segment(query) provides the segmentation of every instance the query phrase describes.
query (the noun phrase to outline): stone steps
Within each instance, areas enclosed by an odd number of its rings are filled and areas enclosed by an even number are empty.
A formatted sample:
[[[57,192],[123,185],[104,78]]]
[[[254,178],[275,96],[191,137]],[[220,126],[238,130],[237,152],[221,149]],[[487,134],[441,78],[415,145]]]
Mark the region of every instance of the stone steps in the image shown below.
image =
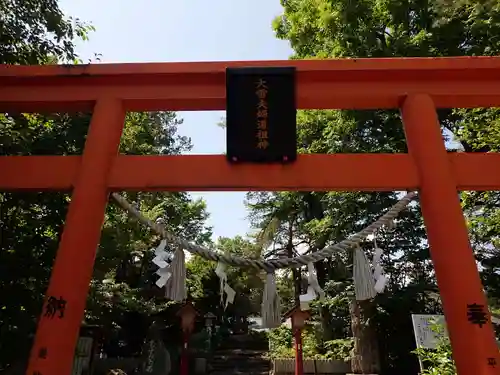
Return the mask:
[[[246,335],[236,335],[228,338],[221,348],[215,352],[209,363],[209,375],[258,375],[269,374],[270,369],[270,365],[269,361],[262,357],[267,353],[267,343],[263,343],[259,341],[254,340],[250,337],[243,337]]]

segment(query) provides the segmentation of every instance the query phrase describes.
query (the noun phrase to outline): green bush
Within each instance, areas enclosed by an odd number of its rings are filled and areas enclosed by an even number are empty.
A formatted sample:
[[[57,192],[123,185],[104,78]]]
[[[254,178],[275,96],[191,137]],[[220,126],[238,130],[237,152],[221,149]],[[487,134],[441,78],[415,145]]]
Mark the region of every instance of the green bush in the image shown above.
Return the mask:
[[[352,351],[353,349],[354,343],[352,338],[348,338],[346,339],[338,339],[327,341],[325,341],[324,346],[326,350],[324,356],[323,354],[322,359],[326,359],[341,360],[346,361],[350,360]]]
[[[321,359],[344,360],[348,360],[353,346],[353,339],[339,339],[328,341],[322,341],[320,333],[316,325],[306,325],[302,333],[303,355],[305,359]],[[295,354],[293,337],[291,329],[284,326],[281,326],[268,332],[270,350],[269,351],[269,356],[271,359],[280,358],[294,358]]]
[[[424,375],[455,375],[457,374],[454,362],[452,358],[452,352],[450,342],[448,337],[444,335],[444,327],[438,324],[434,324],[430,328],[440,336],[437,346],[435,350],[420,348],[417,349],[413,352],[418,355],[423,364],[426,369],[420,374]]]
[[[293,344],[293,337],[291,329],[284,326],[280,326],[276,328],[268,331],[269,349],[269,357],[273,359],[278,358],[289,358],[294,357]]]

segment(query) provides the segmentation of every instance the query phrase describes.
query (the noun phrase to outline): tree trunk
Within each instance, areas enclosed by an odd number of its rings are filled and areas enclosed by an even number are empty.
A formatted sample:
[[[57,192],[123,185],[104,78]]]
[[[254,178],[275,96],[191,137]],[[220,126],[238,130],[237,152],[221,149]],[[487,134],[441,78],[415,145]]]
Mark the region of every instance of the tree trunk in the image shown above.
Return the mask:
[[[370,323],[375,311],[375,306],[373,302],[369,301],[361,301],[351,300],[350,307],[351,325],[354,342],[353,354],[351,364],[353,374],[379,374],[380,370],[380,362],[377,338],[375,330],[372,324]]]
[[[325,216],[323,206],[320,199],[316,196],[309,192],[304,194],[304,199],[307,204],[307,210],[305,213],[305,217],[307,222],[314,220],[323,220]],[[329,308],[321,305],[320,310],[320,317],[322,329],[322,336],[325,341],[328,341],[334,339],[334,333],[331,326],[332,318]],[[323,289],[328,279],[324,261],[321,261],[314,264],[319,284]],[[317,252],[325,247],[329,237],[330,233],[328,232],[317,238],[310,252]]]
[[[294,286],[294,301],[297,306],[300,302],[300,298],[299,298],[302,292],[301,290],[302,288],[302,282],[301,273],[300,269],[294,268],[292,270],[292,274]]]
[[[292,276],[294,288],[294,301],[297,306],[300,302],[301,287],[302,283],[301,276],[302,276],[300,268],[292,268]],[[293,231],[293,225],[295,218],[289,222],[288,233],[287,254],[289,258],[294,258]]]

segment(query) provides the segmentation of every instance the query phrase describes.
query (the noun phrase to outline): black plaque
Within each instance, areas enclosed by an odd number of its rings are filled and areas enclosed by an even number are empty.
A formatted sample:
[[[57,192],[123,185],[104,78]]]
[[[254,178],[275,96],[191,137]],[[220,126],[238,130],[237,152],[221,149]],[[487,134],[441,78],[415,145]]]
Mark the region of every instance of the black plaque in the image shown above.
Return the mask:
[[[297,135],[295,89],[295,67],[264,68],[227,68],[226,73],[226,95],[227,157],[229,162],[276,163],[289,163],[295,161],[297,157]]]

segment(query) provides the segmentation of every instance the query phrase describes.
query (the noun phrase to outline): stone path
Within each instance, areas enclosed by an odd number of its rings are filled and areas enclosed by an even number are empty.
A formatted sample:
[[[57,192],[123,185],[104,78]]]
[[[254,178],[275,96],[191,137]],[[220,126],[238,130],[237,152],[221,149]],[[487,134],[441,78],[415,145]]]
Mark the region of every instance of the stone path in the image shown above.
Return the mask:
[[[209,375],[265,375],[269,374],[270,368],[270,363],[264,357],[268,349],[267,342],[257,341],[249,335],[233,335],[228,339],[220,349],[215,352],[209,364]]]

